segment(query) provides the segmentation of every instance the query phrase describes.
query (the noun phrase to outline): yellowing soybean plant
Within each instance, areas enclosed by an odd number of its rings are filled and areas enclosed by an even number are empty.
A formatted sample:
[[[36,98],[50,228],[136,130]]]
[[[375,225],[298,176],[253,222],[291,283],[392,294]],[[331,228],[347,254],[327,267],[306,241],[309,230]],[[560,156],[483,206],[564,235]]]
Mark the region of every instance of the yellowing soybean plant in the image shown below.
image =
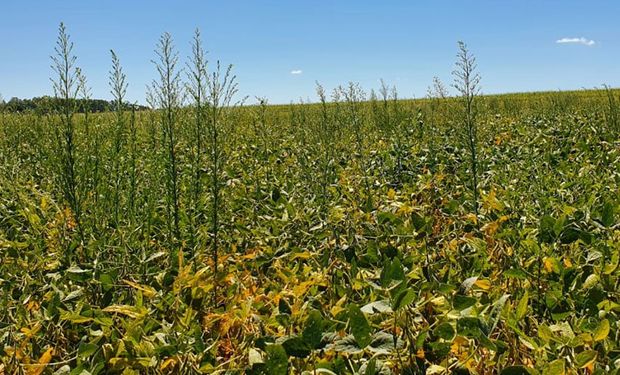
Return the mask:
[[[199,32],[194,37],[190,59],[179,59],[172,37],[164,33],[155,49],[155,80],[149,90],[149,109],[127,103],[125,96],[132,79],[123,72],[122,59],[111,52],[109,84],[114,100],[107,113],[95,113],[86,77],[80,72],[68,31],[61,24],[52,63],[54,97],[45,98],[35,110],[16,113],[4,104],[0,129],[0,374],[424,374],[618,374],[620,366],[620,300],[619,93],[615,89],[484,96],[480,92],[481,78],[472,53],[463,42],[455,46],[454,96],[447,96],[447,85],[435,79],[426,99],[399,100],[396,90],[384,84],[369,93],[353,82],[330,90],[317,85],[315,104],[248,106],[238,99],[235,71],[206,59]]]

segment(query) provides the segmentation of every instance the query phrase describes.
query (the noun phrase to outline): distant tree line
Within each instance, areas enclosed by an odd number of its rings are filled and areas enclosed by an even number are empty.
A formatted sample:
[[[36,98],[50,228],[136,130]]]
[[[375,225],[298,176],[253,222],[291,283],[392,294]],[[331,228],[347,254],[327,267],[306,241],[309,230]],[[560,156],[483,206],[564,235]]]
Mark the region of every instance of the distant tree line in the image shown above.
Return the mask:
[[[15,113],[28,112],[43,113],[43,114],[56,112],[63,108],[63,99],[49,96],[44,96],[40,97],[35,97],[31,99],[22,99],[14,97],[7,101],[0,99],[0,111]],[[114,111],[116,104],[114,101],[109,101],[101,99],[74,99],[75,107],[75,112],[83,113],[86,112],[99,112]],[[133,107],[137,110],[145,110],[149,108],[145,106],[124,102],[123,105],[127,111]]]

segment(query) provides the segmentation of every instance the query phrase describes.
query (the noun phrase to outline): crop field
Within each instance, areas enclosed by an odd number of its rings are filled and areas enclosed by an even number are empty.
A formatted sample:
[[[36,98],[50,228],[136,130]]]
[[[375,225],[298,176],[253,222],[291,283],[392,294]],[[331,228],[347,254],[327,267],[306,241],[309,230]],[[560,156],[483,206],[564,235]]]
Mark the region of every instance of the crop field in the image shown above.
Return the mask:
[[[157,77],[148,93],[148,110],[126,102],[126,90],[131,81],[113,52],[110,65],[110,89],[115,99],[111,111],[96,113],[89,108],[90,93],[67,31],[61,24],[52,62],[54,96],[35,110],[16,113],[4,107],[0,119],[0,374],[356,374],[620,374],[620,91],[609,89],[483,96],[473,54],[464,43],[455,47],[454,94],[447,96],[447,85],[435,79],[425,99],[401,100],[394,88],[384,84],[372,91],[351,82],[335,89],[318,86],[312,103],[247,105],[239,95],[233,68],[206,60],[198,31],[192,45],[192,57],[179,59],[170,35],[164,33],[156,48],[154,71]]]

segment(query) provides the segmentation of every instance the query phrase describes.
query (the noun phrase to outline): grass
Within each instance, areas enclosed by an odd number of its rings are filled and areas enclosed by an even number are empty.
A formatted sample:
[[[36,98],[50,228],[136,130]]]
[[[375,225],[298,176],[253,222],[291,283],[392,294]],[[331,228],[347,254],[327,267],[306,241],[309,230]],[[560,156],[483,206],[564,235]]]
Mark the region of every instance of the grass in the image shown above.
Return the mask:
[[[619,372],[620,250],[618,169],[620,161],[617,120],[617,90],[515,94],[479,96],[471,56],[462,44],[457,67],[458,97],[447,97],[444,84],[434,80],[428,99],[402,100],[385,84],[369,96],[354,82],[330,93],[318,84],[316,104],[244,106],[236,100],[237,84],[231,67],[207,63],[196,32],[185,83],[171,37],[164,33],[157,48],[156,81],[148,94],[150,111],[136,111],[122,103],[129,81],[114,54],[110,83],[117,104],[115,113],[76,113],[75,97],[89,97],[84,75],[76,70],[69,37],[61,25],[54,87],[64,106],[58,113],[2,114],[0,125],[0,346],[0,373],[121,373],[386,374],[497,373],[508,374],[615,373]]]

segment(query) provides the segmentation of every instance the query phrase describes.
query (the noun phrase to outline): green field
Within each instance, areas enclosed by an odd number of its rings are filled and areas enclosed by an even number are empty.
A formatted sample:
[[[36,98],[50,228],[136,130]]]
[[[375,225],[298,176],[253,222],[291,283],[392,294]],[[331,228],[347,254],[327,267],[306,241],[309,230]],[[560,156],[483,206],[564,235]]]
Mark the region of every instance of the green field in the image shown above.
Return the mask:
[[[443,96],[437,88],[424,100],[399,100],[387,86],[371,93],[351,84],[326,92],[318,86],[315,104],[247,106],[236,102],[236,84],[226,67],[203,69],[198,48],[190,62],[189,90],[165,35],[160,42],[159,77],[150,97],[150,110],[136,110],[124,102],[125,75],[116,59],[110,75],[117,109],[102,114],[88,111],[88,93],[79,72],[74,73],[66,38],[59,35],[55,105],[21,113],[2,112],[0,124],[0,374],[162,374],[185,373],[314,374],[617,374],[620,370],[620,152],[619,91],[607,90],[515,94]]]

